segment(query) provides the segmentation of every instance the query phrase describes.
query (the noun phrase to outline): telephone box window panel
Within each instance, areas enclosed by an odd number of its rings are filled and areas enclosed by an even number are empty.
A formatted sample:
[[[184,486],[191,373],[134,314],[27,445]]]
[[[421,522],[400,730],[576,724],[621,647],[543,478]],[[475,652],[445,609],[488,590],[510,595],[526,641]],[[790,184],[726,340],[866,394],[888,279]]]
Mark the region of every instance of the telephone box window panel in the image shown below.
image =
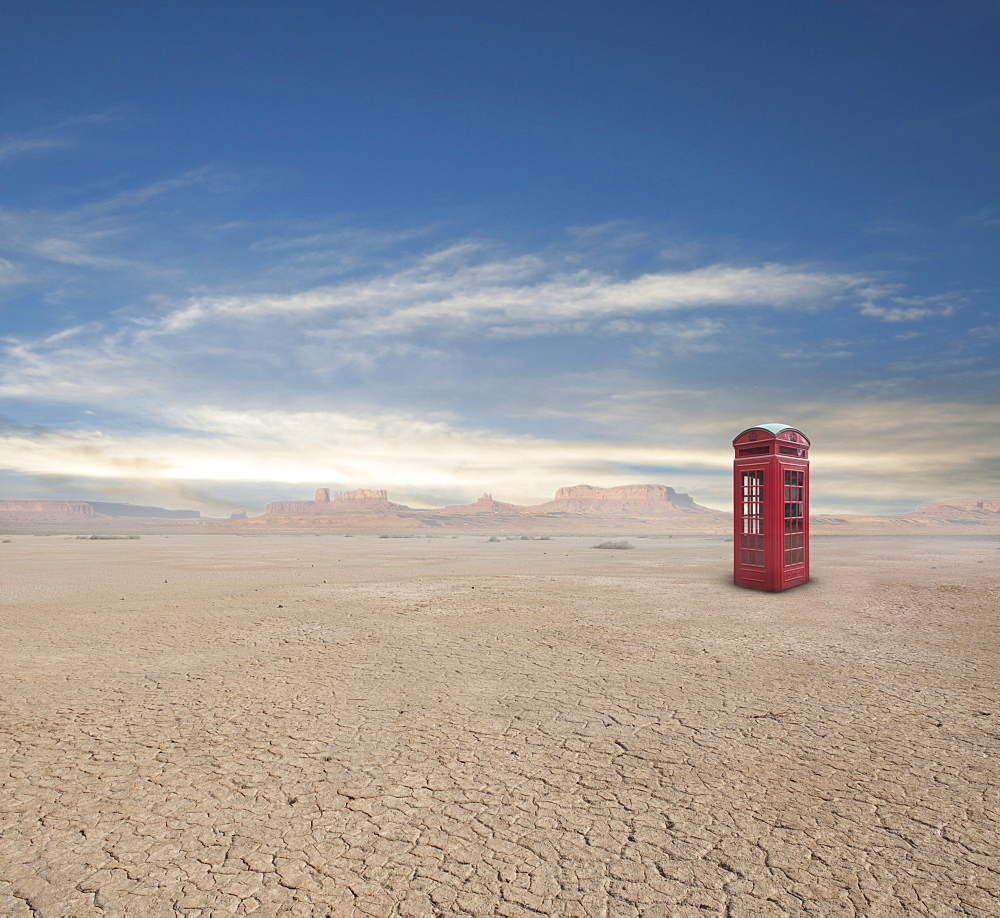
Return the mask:
[[[784,531],[785,535],[784,546],[784,566],[789,566],[802,563],[804,559],[804,513],[803,509],[804,483],[804,471],[784,470]]]
[[[742,478],[742,529],[740,541],[742,564],[764,567],[764,537],[763,500],[764,474],[762,470],[743,471]]]

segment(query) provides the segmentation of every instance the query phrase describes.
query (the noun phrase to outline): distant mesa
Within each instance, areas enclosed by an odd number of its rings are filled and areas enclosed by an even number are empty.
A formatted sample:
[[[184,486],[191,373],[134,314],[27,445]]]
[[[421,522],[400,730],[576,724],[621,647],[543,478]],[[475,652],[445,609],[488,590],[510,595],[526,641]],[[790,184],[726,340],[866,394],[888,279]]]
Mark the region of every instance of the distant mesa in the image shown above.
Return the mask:
[[[554,501],[528,508],[534,512],[555,512],[621,514],[644,516],[673,515],[679,513],[723,515],[718,511],[696,504],[690,496],[663,485],[639,484],[605,488],[582,485],[557,489]]]
[[[308,514],[370,513],[388,512],[410,509],[404,506],[388,501],[386,490],[361,489],[334,494],[332,500],[329,488],[319,488],[316,492],[315,499],[311,501],[275,501],[268,504],[265,511],[268,516]]]
[[[76,501],[48,500],[2,500],[0,504],[0,518],[19,518],[23,517],[61,519],[95,517],[94,507],[88,502]]]
[[[233,511],[230,515],[230,520],[244,520],[248,519],[248,515],[245,509]]]
[[[83,518],[99,519],[118,518],[197,519],[202,515],[197,510],[170,510],[157,507],[141,506],[124,503],[92,501],[33,500],[0,500],[0,518],[13,519],[44,519],[61,520]]]
[[[829,529],[848,527],[852,529],[868,528],[877,531],[917,531],[924,530],[943,531],[953,527],[986,526],[993,532],[1000,526],[1000,499],[952,499],[925,503],[908,513],[879,516],[874,515],[812,516],[813,523]]]
[[[178,519],[193,519],[200,518],[201,514],[196,510],[172,510],[149,506],[139,506],[125,503],[97,502],[89,501],[90,505],[94,508],[95,513],[99,515],[114,518],[128,517],[145,518]]]
[[[1000,521],[1000,499],[959,499],[957,500],[943,500],[922,504],[915,510],[913,515],[941,519],[993,522]]]

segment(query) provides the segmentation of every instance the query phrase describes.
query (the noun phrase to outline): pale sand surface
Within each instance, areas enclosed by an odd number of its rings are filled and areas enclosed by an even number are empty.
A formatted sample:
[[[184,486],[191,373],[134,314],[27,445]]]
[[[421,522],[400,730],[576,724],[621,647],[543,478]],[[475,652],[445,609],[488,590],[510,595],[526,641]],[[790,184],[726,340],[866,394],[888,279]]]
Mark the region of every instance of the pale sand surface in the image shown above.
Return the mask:
[[[633,539],[634,551],[593,550],[594,537],[489,543],[483,536],[401,539],[334,535],[146,535],[134,542],[14,535],[0,547],[0,915],[628,915],[999,915],[998,820],[1000,539],[848,537],[814,540],[814,582],[778,595],[736,589],[728,583],[731,544],[720,537]]]

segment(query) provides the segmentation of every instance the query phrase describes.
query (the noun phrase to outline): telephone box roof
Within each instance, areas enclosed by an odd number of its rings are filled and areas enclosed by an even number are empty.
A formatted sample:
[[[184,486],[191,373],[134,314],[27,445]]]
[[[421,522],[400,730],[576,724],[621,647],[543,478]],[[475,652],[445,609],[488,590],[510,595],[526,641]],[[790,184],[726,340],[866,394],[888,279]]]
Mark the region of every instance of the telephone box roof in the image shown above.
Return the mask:
[[[786,424],[775,422],[770,423],[756,424],[741,431],[734,439],[734,441],[745,433],[750,430],[759,429],[765,430],[776,436],[786,430],[791,430],[801,435],[809,443],[808,439],[801,430]]]

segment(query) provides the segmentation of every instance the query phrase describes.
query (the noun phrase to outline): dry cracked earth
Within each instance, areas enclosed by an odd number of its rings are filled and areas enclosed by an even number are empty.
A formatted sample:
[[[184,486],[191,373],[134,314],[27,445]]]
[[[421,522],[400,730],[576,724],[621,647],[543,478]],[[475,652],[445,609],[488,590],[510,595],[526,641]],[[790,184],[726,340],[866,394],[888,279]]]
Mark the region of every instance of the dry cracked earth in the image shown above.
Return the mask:
[[[489,542],[483,537],[400,539],[334,535],[147,535],[127,542],[16,535],[0,547],[0,916],[471,916],[997,916],[1000,912],[998,818],[1000,538],[815,538],[812,583],[777,595],[737,589],[728,582],[731,544],[720,537],[633,538],[631,551],[598,550],[584,537]]]

